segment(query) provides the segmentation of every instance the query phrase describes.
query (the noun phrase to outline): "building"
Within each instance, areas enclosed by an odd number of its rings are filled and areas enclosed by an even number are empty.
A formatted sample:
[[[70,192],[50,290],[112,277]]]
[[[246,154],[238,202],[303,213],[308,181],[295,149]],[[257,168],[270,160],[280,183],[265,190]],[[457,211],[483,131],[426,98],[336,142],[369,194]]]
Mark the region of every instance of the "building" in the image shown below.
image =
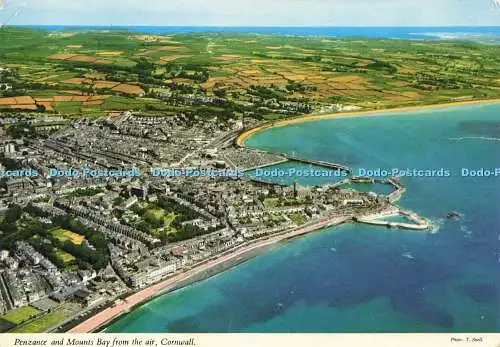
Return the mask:
[[[148,192],[147,188],[145,187],[130,187],[130,188],[129,192],[131,196],[135,196],[142,200],[146,200]]]
[[[0,253],[0,261],[5,261],[9,256],[9,251],[7,250],[1,250]]]
[[[9,143],[4,146],[4,152],[7,154],[15,153],[16,152],[15,145],[11,143]]]
[[[23,195],[31,193],[35,192],[34,191],[34,187],[31,182],[28,178],[19,178],[17,179],[9,179],[6,184],[7,186],[7,192],[11,195]]]

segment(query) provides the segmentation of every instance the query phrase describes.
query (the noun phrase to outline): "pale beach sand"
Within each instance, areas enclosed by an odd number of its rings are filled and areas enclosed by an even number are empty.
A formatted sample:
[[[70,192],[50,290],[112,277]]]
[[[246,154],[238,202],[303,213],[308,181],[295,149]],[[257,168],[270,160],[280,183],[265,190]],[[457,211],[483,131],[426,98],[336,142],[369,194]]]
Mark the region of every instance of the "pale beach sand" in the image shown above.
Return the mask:
[[[236,260],[240,257],[243,257],[249,253],[263,247],[269,246],[278,242],[302,235],[321,229],[346,222],[346,218],[337,218],[330,220],[324,220],[312,223],[282,234],[271,236],[265,239],[259,240],[239,248],[230,251],[191,269],[131,295],[116,305],[108,308],[100,312],[69,330],[70,333],[84,333],[93,332],[102,327],[123,314],[128,312],[139,305],[144,303],[172,289],[179,288],[187,280],[203,273],[203,272],[221,265],[227,262]]]
[[[462,106],[471,105],[487,104],[500,103],[500,98],[498,99],[475,100],[426,105],[418,106],[400,107],[388,109],[373,110],[349,112],[343,112],[323,114],[314,114],[275,121],[272,121],[253,128],[240,134],[236,141],[237,145],[242,147],[245,145],[245,141],[257,133],[263,130],[272,128],[285,126],[297,123],[305,122],[324,119],[366,116],[378,116],[402,112],[439,109]]]

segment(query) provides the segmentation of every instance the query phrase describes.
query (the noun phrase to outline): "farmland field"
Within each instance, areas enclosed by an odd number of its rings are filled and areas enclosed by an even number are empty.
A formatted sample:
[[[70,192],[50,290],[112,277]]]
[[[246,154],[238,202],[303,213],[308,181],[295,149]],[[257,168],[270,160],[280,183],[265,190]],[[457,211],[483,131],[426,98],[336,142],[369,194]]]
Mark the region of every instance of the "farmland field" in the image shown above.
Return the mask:
[[[113,111],[130,110],[148,115],[169,114],[180,110],[187,103],[178,96],[203,95],[207,97],[222,95],[232,104],[230,108],[266,119],[275,119],[309,113],[304,109],[289,113],[279,109],[269,109],[269,102],[310,104],[316,111],[336,103],[368,110],[468,100],[496,98],[500,89],[500,46],[469,42],[402,40],[356,38],[309,37],[224,33],[149,35],[124,31],[81,31],[53,32],[23,28],[10,27],[0,31],[2,46],[0,54],[0,67],[13,69],[13,90],[0,95],[0,111],[38,112],[63,115],[105,115]],[[242,109],[242,105],[255,104],[256,100],[261,100],[259,105]],[[20,44],[31,48],[19,51]]]

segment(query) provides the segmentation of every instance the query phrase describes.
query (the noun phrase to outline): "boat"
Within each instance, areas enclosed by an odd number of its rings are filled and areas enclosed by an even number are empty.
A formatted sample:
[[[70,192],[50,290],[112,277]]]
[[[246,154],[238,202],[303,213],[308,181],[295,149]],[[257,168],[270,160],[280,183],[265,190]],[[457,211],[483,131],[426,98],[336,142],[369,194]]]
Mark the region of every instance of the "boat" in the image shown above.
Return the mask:
[[[374,183],[374,179],[370,177],[358,176],[354,176],[356,177],[352,177],[351,180],[354,183],[367,183],[372,184]]]
[[[407,253],[403,253],[402,256],[407,258],[410,259],[414,259],[413,254],[412,256],[410,252],[405,252]]]

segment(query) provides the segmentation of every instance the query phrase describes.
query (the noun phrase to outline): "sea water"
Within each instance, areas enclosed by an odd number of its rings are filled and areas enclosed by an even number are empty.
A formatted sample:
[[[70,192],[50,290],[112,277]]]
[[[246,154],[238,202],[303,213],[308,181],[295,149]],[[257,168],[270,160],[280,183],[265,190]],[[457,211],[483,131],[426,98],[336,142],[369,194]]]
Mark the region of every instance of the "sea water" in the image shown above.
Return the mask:
[[[492,169],[500,167],[500,104],[407,112],[399,114],[321,120],[268,129],[249,138],[247,146],[319,160],[341,163],[357,169],[395,168],[432,170],[443,168],[450,171],[450,177],[402,177],[401,182],[409,189],[399,204],[432,220],[438,228],[436,234],[350,224],[317,232],[279,245],[262,255],[214,277],[153,300],[123,317],[107,328],[105,332],[498,332],[500,328],[499,213],[500,177],[461,177],[462,169]],[[459,220],[445,218],[451,210],[463,214]]]
[[[302,36],[322,36],[345,37],[356,37],[402,39],[437,40],[442,39],[447,40],[452,39],[485,41],[498,42],[500,35],[500,26],[472,26],[436,27],[319,27],[296,26],[294,27],[283,27],[277,26],[267,27],[263,26],[259,27],[231,26],[82,26],[60,25],[28,25],[27,27],[51,31],[80,30],[113,30],[128,31],[152,34],[204,33],[234,33],[267,34]]]

